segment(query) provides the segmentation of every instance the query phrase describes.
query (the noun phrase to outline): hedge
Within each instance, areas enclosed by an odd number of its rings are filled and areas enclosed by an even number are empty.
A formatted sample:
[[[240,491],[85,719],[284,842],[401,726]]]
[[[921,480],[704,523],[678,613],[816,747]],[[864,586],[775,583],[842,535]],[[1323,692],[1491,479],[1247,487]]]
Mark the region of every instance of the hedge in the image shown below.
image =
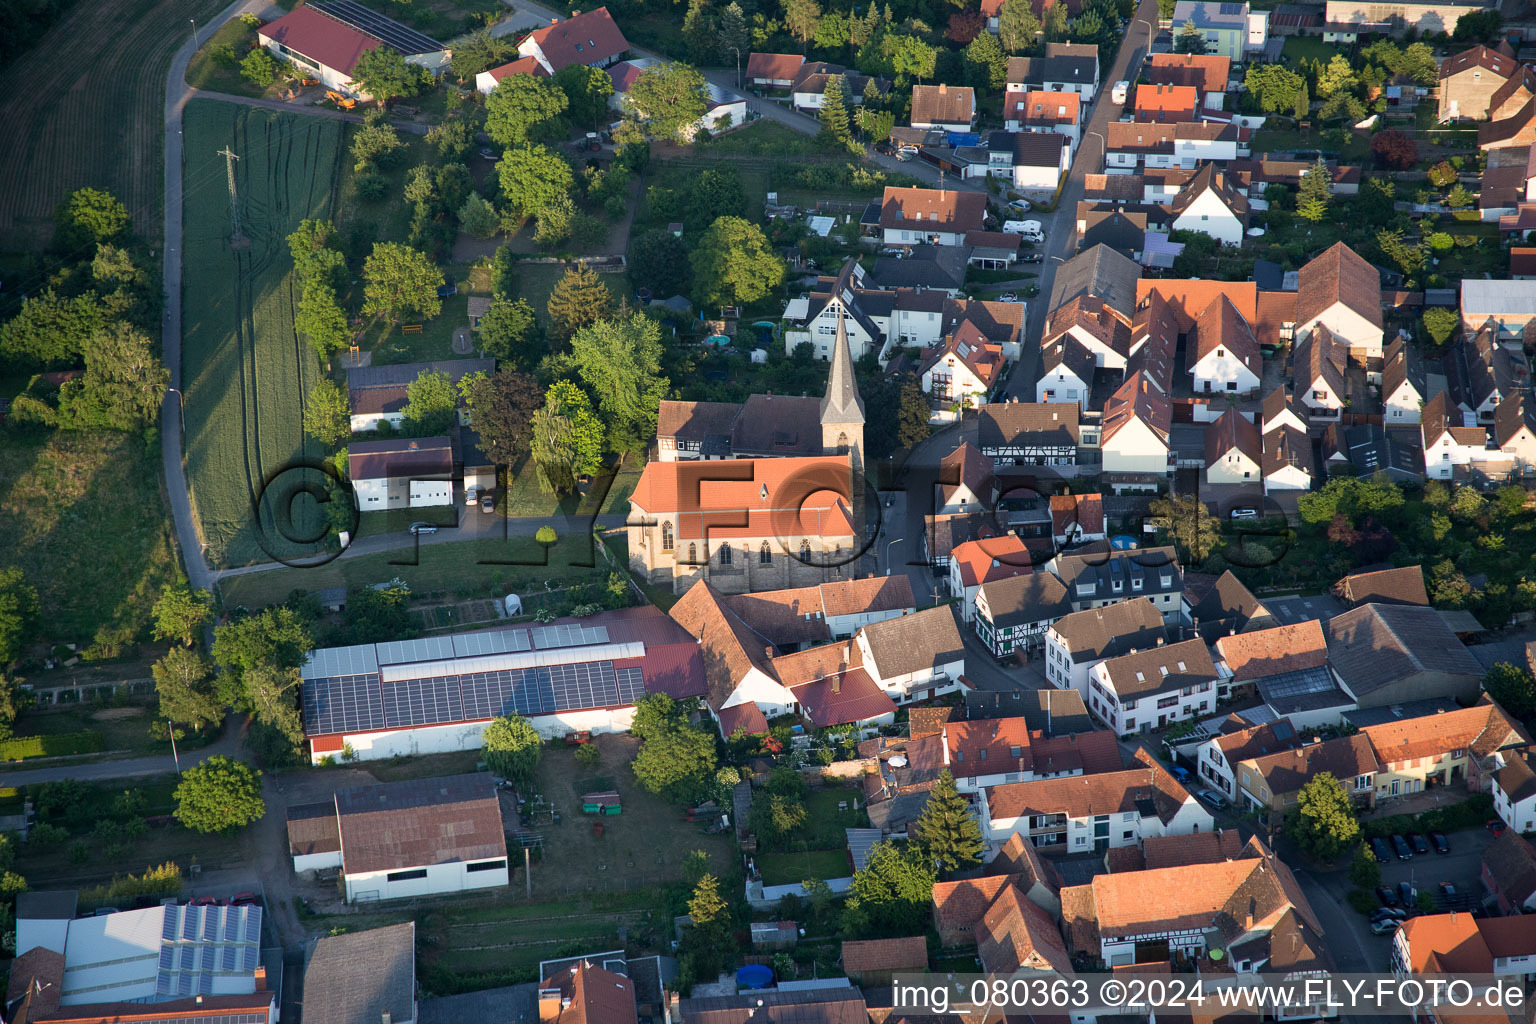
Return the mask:
[[[1471,796],[1463,802],[1423,812],[1416,816],[1403,814],[1361,821],[1364,839],[1379,838],[1385,839],[1395,834],[1404,835],[1411,832],[1452,832],[1481,826],[1494,815],[1492,795],[1481,793]]]
[[[79,755],[99,752],[104,749],[102,737],[99,733],[88,731],[81,732],[18,737],[0,742],[0,761],[18,761],[38,757]]]

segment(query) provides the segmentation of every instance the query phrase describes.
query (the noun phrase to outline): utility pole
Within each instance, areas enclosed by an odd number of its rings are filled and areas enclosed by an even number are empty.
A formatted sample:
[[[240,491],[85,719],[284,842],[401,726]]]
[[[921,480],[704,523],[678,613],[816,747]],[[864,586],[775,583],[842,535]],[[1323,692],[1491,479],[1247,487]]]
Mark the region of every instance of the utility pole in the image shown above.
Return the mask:
[[[197,31],[195,22],[195,18],[189,18],[192,28],[192,39],[194,46],[194,51],[197,49],[198,43]]]
[[[241,232],[239,218],[237,189],[234,170],[234,161],[240,158],[227,146],[217,154],[225,157],[226,161],[228,189],[230,200],[230,210],[232,233],[231,241],[232,247],[241,248],[245,240]]]
[[[180,774],[179,755],[177,752],[174,735],[174,728],[172,723],[168,721],[167,724],[168,732],[173,752],[173,757],[176,767],[177,773]]]

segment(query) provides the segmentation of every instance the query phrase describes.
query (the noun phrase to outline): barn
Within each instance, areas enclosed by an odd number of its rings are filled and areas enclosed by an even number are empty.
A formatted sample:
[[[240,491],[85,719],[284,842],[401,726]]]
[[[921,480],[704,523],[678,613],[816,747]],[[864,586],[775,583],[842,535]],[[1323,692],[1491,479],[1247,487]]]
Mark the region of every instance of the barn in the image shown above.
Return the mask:
[[[546,739],[577,731],[628,732],[636,702],[650,693],[666,693],[677,700],[706,694],[702,655],[694,637],[658,609],[648,606],[529,625],[417,639],[312,650],[301,670],[303,722],[313,762],[349,751],[362,760],[480,748],[485,725],[495,717],[515,713],[527,718]]]
[[[351,0],[328,0],[301,6],[258,29],[258,41],[279,59],[288,60],[320,80],[328,88],[367,99],[371,98],[356,88],[350,75],[364,52],[385,45],[400,52],[408,63],[423,67],[437,74],[447,65],[450,54],[442,43]]]

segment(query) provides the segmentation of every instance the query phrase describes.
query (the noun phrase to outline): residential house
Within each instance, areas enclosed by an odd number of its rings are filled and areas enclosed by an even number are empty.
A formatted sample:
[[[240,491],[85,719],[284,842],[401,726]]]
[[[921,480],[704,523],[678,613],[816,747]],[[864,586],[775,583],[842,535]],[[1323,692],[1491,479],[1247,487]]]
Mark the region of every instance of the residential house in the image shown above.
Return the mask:
[[[974,930],[987,910],[1003,892],[1019,883],[1019,879],[1011,873],[999,873],[982,877],[934,883],[932,893],[934,930],[939,934],[941,946],[948,948],[968,946],[975,942]],[[1056,869],[1046,861],[1042,865],[1054,875]]]
[[[977,591],[985,584],[1036,572],[1038,556],[1013,532],[998,537],[968,541],[957,546],[952,550],[949,562],[949,595],[960,599],[959,606],[963,623],[970,623],[975,616]]]
[[[1525,340],[1529,326],[1536,317],[1536,281],[1490,280],[1478,278],[1463,279],[1461,288],[1460,307],[1464,335],[1474,334],[1488,327],[1495,332],[1493,342]]]
[[[538,985],[538,1018],[541,1024],[595,1024],[600,1021],[616,1024],[634,1024],[638,1021],[636,984],[625,972],[629,966],[624,960],[601,961],[605,966],[596,966],[591,958],[581,958],[567,966],[563,964],[543,975]]]
[[[399,924],[319,936],[308,950],[303,969],[304,1012],[309,1019],[367,1024],[389,1018],[392,1023],[413,1024],[419,1020],[415,955],[417,938],[414,920]]]
[[[1135,122],[1168,124],[1200,121],[1199,111],[1203,104],[1200,91],[1192,85],[1150,84],[1136,88],[1133,107]]]
[[[806,1021],[810,1024],[867,1024],[869,1011],[861,990],[850,985],[810,989],[781,988],[744,991],[736,995],[683,998],[672,1012],[671,1020],[690,1024],[751,1024],[774,1019]]]
[[[1517,472],[1522,475],[1529,474],[1536,465],[1536,407],[1528,393],[1518,393],[1501,402],[1497,410],[1492,434],[1493,440],[1500,452],[1509,458]]]
[[[1384,354],[1381,395],[1385,425],[1416,425],[1420,423],[1425,387],[1422,371],[1416,366],[1411,368],[1407,343],[1402,337],[1397,337],[1387,345]]]
[[[1287,386],[1283,385],[1276,388],[1265,397],[1261,405],[1259,424],[1263,433],[1268,433],[1278,427],[1289,427],[1305,432],[1308,428],[1308,417],[1306,408],[1295,399],[1293,391]]]
[[[348,3],[323,2],[306,4],[260,26],[256,41],[276,57],[319,79],[326,88],[367,100],[373,98],[352,79],[352,72],[363,54],[380,46],[398,52],[408,64],[438,74],[446,67],[450,52],[445,45],[382,14]]]
[[[753,52],[749,55],[745,71],[745,78],[754,88],[785,90],[791,88],[806,58],[797,54],[781,54]]]
[[[1070,166],[1073,146],[1072,141],[1067,135],[1053,131],[1049,132],[1023,131],[1009,135],[1010,150],[1004,150],[1004,158],[998,165],[1005,171],[1013,188],[1020,190],[1055,191]]]
[[[1055,311],[1081,296],[1092,296],[1111,308],[1129,323],[1135,315],[1139,303],[1137,290],[1142,268],[1134,261],[1106,246],[1098,245],[1087,248],[1063,262],[1058,268],[1052,285],[1048,309]]]
[[[1485,889],[1492,895],[1501,914],[1512,915],[1536,911],[1536,847],[1527,839],[1512,830],[1507,830],[1492,841],[1482,854],[1480,875]],[[1536,797],[1536,786],[1531,794]]]
[[[1015,884],[1004,889],[976,925],[973,932],[977,945],[977,956],[984,971],[991,975],[1010,977],[1021,971],[1048,971],[1058,977],[1071,975],[1072,964],[1055,921],[1049,914],[1026,896]]]
[[[1021,715],[1028,721],[1031,729],[1049,736],[1067,736],[1094,731],[1094,725],[1079,694],[1075,691],[1047,687],[1033,690],[993,691],[970,690],[966,692],[965,715],[969,720],[983,720]]]
[[[1531,742],[1524,729],[1487,696],[1471,707],[1366,725],[1359,730],[1370,740],[1380,765],[1375,779],[1377,803],[1439,787],[1476,793],[1490,787],[1500,769],[1519,756],[1514,750]]]
[[[1228,298],[1223,295],[1213,300],[1200,315],[1195,325],[1189,370],[1195,392],[1247,395],[1258,390],[1262,373],[1262,359],[1258,342],[1249,324]]]
[[[1495,50],[1480,44],[1442,59],[1439,69],[1437,120],[1442,123],[1459,119],[1478,120],[1501,119],[1515,113],[1531,96],[1512,97],[1496,103],[1495,98],[1511,80],[1518,79],[1521,66],[1512,52],[1500,52],[1508,46]]]
[[[847,339],[853,359],[872,353],[888,359],[888,349],[895,344],[925,348],[939,344],[944,335],[944,312],[952,301],[943,289],[906,288],[886,289],[873,287],[873,281],[856,259],[848,260],[836,276],[820,277],[810,294],[792,299],[784,315],[791,324],[784,332],[786,354],[792,354],[800,344],[811,343],[814,357],[829,361],[834,355],[840,332]]]
[[[1104,508],[1101,493],[1086,494],[1068,494],[1051,496],[1049,504],[1052,518],[1052,536],[1058,547],[1069,548],[1094,541],[1106,540]]]
[[[1055,308],[1048,317],[1042,341],[1048,367],[1066,366],[1066,371],[1074,374],[1077,383],[1091,385],[1093,367],[1124,370],[1131,354],[1133,317],[1124,314],[1094,294],[1082,294]],[[1052,355],[1064,341],[1092,358],[1086,365],[1087,375],[1083,376],[1082,356],[1077,354]],[[1076,395],[1068,396],[1055,387],[1051,389],[1056,392],[1053,401],[1074,400]],[[1052,372],[1060,374],[1061,370],[1047,369],[1041,380],[1047,380]],[[1087,394],[1083,396],[1086,409]]]
[[[1067,777],[1121,770],[1124,766],[1115,737],[1103,730],[1053,738],[1032,727],[1025,716],[975,721],[947,722],[942,727],[938,743],[930,751],[937,755],[937,763],[929,766],[935,776],[941,770],[949,769],[960,791],[971,794],[993,786],[1045,778]]]
[[[1275,491],[1310,490],[1316,477],[1315,460],[1311,441],[1305,430],[1288,423],[1270,430],[1262,436],[1262,468],[1264,492],[1267,496]]]
[[[1292,353],[1292,388],[1311,419],[1337,420],[1341,416],[1348,394],[1344,373],[1347,365],[1347,350],[1327,327],[1319,327],[1309,333],[1297,343]]]
[[[1282,718],[1256,725],[1248,725],[1236,714],[1228,719],[1241,727],[1222,732],[1199,744],[1196,755],[1197,773],[1203,782],[1219,791],[1230,801],[1237,801],[1237,781],[1234,766],[1246,760],[1297,748],[1302,742],[1288,719]],[[1221,655],[1218,651],[1218,670],[1222,667]]]
[[[366,512],[403,508],[449,507],[454,504],[454,462],[452,441],[446,437],[430,438],[401,438],[351,443],[347,449],[349,478],[352,482],[359,511]]]
[[[1192,171],[1204,162],[1228,162],[1249,154],[1249,135],[1237,122],[1182,122],[1171,124],[1112,121],[1106,127],[1105,170],[1111,174],[1132,171],[1140,165],[1150,169],[1180,168]]]
[[[974,91],[971,87],[951,86],[941,83],[936,85],[917,85],[913,87],[910,120],[912,128],[935,129],[957,132],[973,131],[977,114]]]
[[[931,396],[935,402],[970,407],[980,406],[1000,380],[1005,360],[1001,346],[990,344],[980,330],[967,321],[946,339],[943,345],[930,350],[918,374],[923,391]]]
[[[1459,343],[1453,346],[1443,360],[1449,393],[1464,420],[1469,416],[1479,425],[1493,425],[1498,404],[1510,396],[1529,390],[1530,384],[1529,367],[1519,346],[1501,344],[1492,325],[1487,325],[1465,332]]]
[[[377,430],[385,423],[398,431],[403,425],[409,387],[423,373],[446,375],[456,387],[464,377],[479,372],[490,374],[495,371],[495,361],[491,359],[456,359],[417,363],[348,367],[347,384],[351,414],[351,430],[355,433]],[[469,420],[461,404],[457,419],[462,425]]]
[[[1393,935],[1390,968],[1399,979],[1425,974],[1466,975],[1488,975],[1512,977],[1517,987],[1536,971],[1536,930],[1520,917],[1477,918],[1469,912],[1454,912],[1423,915],[1406,920]],[[1510,1018],[1501,1008],[1496,1015]]]
[[[1012,876],[1013,885],[1028,899],[1054,917],[1060,914],[1060,892],[1062,882],[1055,865],[1041,856],[1035,846],[1016,833],[1006,841],[984,868],[986,876]]]
[[[847,940],[842,943],[842,965],[849,978],[859,985],[877,986],[890,983],[894,973],[925,973],[928,965],[926,940],[921,936],[865,940]]]
[[[1317,619],[1245,633],[1233,633],[1217,639],[1218,667],[1226,665],[1217,689],[1238,697],[1251,698],[1255,691],[1276,716],[1289,717],[1296,729],[1337,725],[1342,712],[1355,708],[1355,702],[1335,685],[1328,669],[1326,642]]]
[[[1462,426],[1463,418],[1461,411],[1453,405],[1449,393],[1442,390],[1425,403],[1420,424],[1426,475],[1433,479],[1448,480],[1472,467],[1484,464],[1498,451],[1489,447],[1489,428],[1482,426]]]
[[[980,407],[977,438],[982,454],[1005,465],[1053,467],[1065,476],[1076,468],[1079,447],[1084,444],[1083,429],[1077,407],[1054,402],[1036,403],[986,403]]]
[[[1250,204],[1246,196],[1233,187],[1225,173],[1217,170],[1215,164],[1206,164],[1172,201],[1171,211],[1174,215],[1171,227],[1175,230],[1188,230],[1205,234],[1226,245],[1240,246],[1248,228]]]
[[[1080,94],[1083,103],[1091,103],[1099,87],[1098,51],[1096,46],[1053,41],[1046,43],[1044,57],[1009,57],[1006,73],[1006,90],[1010,92],[1022,92],[1032,89],[1054,92],[1068,92]]]
[[[1361,360],[1378,358],[1382,356],[1383,330],[1380,279],[1378,270],[1340,241],[1299,268],[1294,335],[1299,340],[1309,337],[1325,327],[1351,357]]]
[[[550,76],[568,66],[579,65],[605,69],[618,62],[630,47],[606,7],[599,7],[535,30],[517,43],[520,56],[533,58]]]
[[[1074,92],[1031,90],[1022,92],[1010,92],[1005,95],[1004,106],[1005,128],[1011,132],[1053,132],[1067,136],[1073,149],[1080,140],[1081,108],[1081,95]]]
[[[1146,79],[1153,85],[1189,86],[1198,89],[1203,109],[1218,110],[1223,109],[1232,60],[1228,57],[1216,54],[1152,53],[1146,71]]]
[[[1228,569],[1207,586],[1202,586],[1194,573],[1188,578],[1182,600],[1181,619],[1196,627],[1208,644],[1221,636],[1267,628],[1278,622],[1271,611]]]
[[[1491,790],[1496,814],[1513,832],[1530,833],[1536,830],[1536,751],[1526,748],[1503,755],[1504,764],[1494,771]]]
[[[872,78],[851,71],[840,65],[824,62],[807,62],[801,65],[790,87],[793,106],[798,110],[814,113],[821,108],[829,82],[835,78],[841,81],[845,103],[850,107],[862,105],[869,82],[874,82],[876,89],[883,94],[889,91],[889,81],[879,77]]]
[[[997,489],[992,460],[968,442],[962,442],[960,446],[941,460],[936,484],[935,505],[939,514],[950,514],[989,509],[993,507]]]
[[[1205,472],[1207,481],[1212,484],[1239,484],[1256,481],[1261,478],[1261,440],[1257,427],[1235,408],[1229,408],[1205,429]]]
[[[1149,598],[1139,596],[1129,600],[1100,605],[1064,616],[1049,628],[1046,635],[1046,678],[1057,688],[1075,690],[1086,702],[1090,671],[1102,661],[1166,642],[1167,636],[1163,615]]]
[[[945,515],[925,515],[921,540],[923,557],[937,575],[947,575],[953,549],[970,540],[998,537],[1009,531],[993,510],[986,511]]]
[[[983,230],[988,198],[984,193],[922,188],[886,186],[882,197],[879,224],[885,244],[890,245],[924,242],[943,245],[960,245],[968,232]]]
[[[1073,610],[1065,586],[1050,572],[1031,572],[981,584],[975,596],[975,632],[996,658],[1028,658],[1043,651],[1046,630],[1055,622]]]
[[[1429,606],[1422,568],[1416,565],[1347,575],[1339,580],[1332,589],[1333,594],[1351,608],[1366,604],[1391,604]]]
[[[1380,425],[1368,423],[1341,429],[1336,423],[1329,425],[1324,434],[1321,450],[1330,473],[1344,473],[1364,480],[1382,474],[1395,483],[1414,485],[1423,480],[1425,465],[1422,450],[1409,438],[1388,432]]]
[[[1143,373],[1130,376],[1110,398],[1104,407],[1100,440],[1103,474],[1126,474],[1135,480],[1126,489],[1156,489],[1159,481],[1167,477],[1172,467],[1171,437],[1172,407],[1167,395]]]
[[[862,651],[854,641],[848,640],[811,648],[771,659],[771,669],[778,682],[793,695],[796,711],[817,729],[849,724],[862,729],[890,725],[894,720],[897,707],[873,671],[861,658]]]
[[[946,604],[907,615],[873,623],[860,630],[854,641],[862,655],[862,663],[885,692],[899,704],[930,699],[958,689],[964,670],[964,645],[955,611]]]
[[[1243,60],[1249,34],[1249,4],[1220,3],[1209,0],[1180,0],[1174,7],[1172,21],[1174,34],[1181,32],[1186,24],[1192,24],[1205,37],[1206,53],[1226,57],[1235,63]]]
[[[1522,71],[1520,77],[1506,84],[1507,89],[1519,84],[1519,93],[1528,98],[1511,115],[1479,126],[1477,133],[1478,148],[1485,153],[1491,153],[1508,148],[1523,151],[1536,141],[1536,99],[1530,98],[1536,91],[1536,76],[1527,69]]]
[[[1080,776],[1043,779],[991,787],[980,790],[979,811],[983,834],[989,841],[1003,841],[1020,834],[1037,848],[1052,853],[1074,854],[1137,845],[1147,836],[1181,835],[1213,829],[1213,816],[1143,747],[1138,749],[1132,768]]]
[[[1479,693],[1482,667],[1432,607],[1372,603],[1360,606],[1330,619],[1325,626],[1331,669],[1340,686],[1364,708],[1435,696],[1447,696],[1469,701]]]
[[[906,248],[901,258],[878,255],[866,279],[869,286],[878,290],[899,292],[904,289],[936,289],[954,298],[961,293],[970,259],[967,253],[980,246],[982,240],[1004,249],[1011,244],[1016,252],[1019,237],[1010,235],[999,239],[991,232],[969,232],[963,246],[914,245]]]
[[[341,788],[325,804],[290,808],[290,848],[298,842],[312,844],[303,856],[306,868],[338,868],[343,873],[347,902],[419,897],[506,885],[509,877],[506,844],[495,781],[483,774],[466,775]],[[327,808],[324,816],[315,813],[319,806]]]
[[[1089,673],[1088,708],[1117,734],[1146,732],[1213,711],[1215,706],[1217,673],[1209,651],[1203,640],[1195,639],[1150,648],[1100,662]]]
[[[752,630],[784,653],[851,636],[870,623],[911,613],[916,607],[909,578],[903,572],[890,575],[830,582],[810,587],[723,596],[719,600]]]
[[[1368,809],[1374,806],[1375,777],[1379,764],[1369,739],[1360,733],[1248,757],[1235,764],[1241,807],[1263,814],[1271,827],[1278,825],[1297,802],[1301,788],[1325,771],[1337,779],[1356,805]]]
[[[1075,612],[1145,597],[1169,622],[1179,614],[1183,588],[1183,576],[1174,547],[1165,546],[1125,550],[1100,551],[1080,554],[1058,554],[1047,566],[1068,588]]]
[[[1062,889],[1063,916],[1070,949],[1100,958],[1110,969],[1172,961],[1177,955],[1199,961],[1210,948],[1224,952],[1225,969],[1241,975],[1258,972],[1305,973],[1329,969],[1332,963],[1322,934],[1323,929],[1289,867],[1256,838],[1249,841],[1238,859],[1096,875],[1089,884]]]
[[[690,142],[701,132],[719,133],[745,124],[748,118],[746,96],[706,80],[704,84],[704,110],[700,117],[679,129],[679,137]],[[633,86],[645,73],[665,67],[669,63],[658,57],[637,57],[615,64],[607,70],[614,89],[608,100],[609,107],[619,114],[629,114],[643,121],[648,121],[652,113],[642,108],[631,93]]]

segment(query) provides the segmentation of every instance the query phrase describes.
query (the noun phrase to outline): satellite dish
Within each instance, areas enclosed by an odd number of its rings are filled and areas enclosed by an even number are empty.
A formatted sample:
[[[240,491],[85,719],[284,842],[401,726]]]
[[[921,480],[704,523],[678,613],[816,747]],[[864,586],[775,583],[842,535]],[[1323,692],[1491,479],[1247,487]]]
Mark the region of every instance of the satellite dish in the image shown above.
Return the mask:
[[[901,768],[907,766],[909,760],[903,755],[895,755],[890,758],[888,762],[891,767],[896,768]]]

